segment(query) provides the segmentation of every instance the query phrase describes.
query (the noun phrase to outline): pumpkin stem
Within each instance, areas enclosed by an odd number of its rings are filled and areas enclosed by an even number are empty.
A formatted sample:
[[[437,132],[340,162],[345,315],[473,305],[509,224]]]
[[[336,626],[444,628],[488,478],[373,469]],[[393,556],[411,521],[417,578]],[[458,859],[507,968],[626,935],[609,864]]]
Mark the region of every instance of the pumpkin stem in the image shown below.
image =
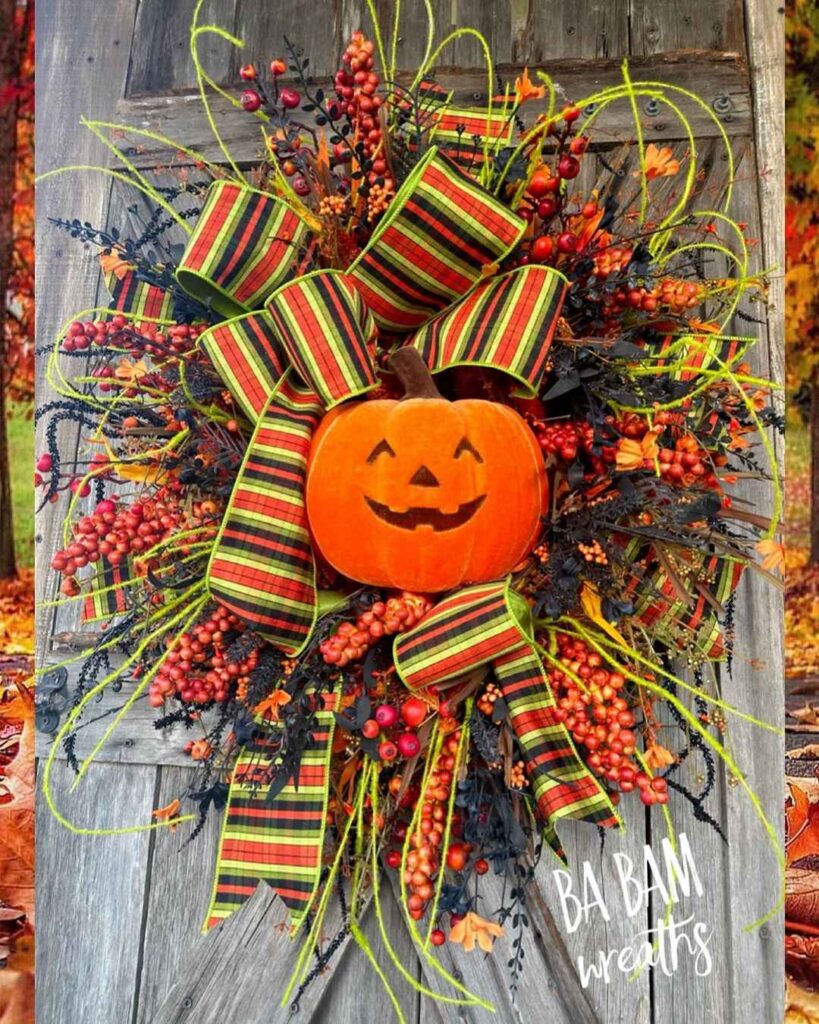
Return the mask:
[[[425,398],[438,399],[443,398],[418,350],[411,346],[406,346],[399,349],[390,356],[387,362],[388,366],[397,376],[405,391],[404,398]]]

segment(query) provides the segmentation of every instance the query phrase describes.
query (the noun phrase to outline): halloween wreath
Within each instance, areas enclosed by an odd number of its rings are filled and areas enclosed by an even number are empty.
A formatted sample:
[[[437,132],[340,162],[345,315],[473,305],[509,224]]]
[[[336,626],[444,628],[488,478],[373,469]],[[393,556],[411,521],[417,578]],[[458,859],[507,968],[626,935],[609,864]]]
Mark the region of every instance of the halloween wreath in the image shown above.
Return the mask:
[[[720,830],[706,803],[720,759],[748,792],[773,842],[776,834],[723,740],[729,714],[749,717],[720,700],[714,665],[731,665],[733,593],[747,565],[770,576],[781,555],[776,535],[781,498],[769,430],[783,423],[746,358],[755,339],[732,332],[746,295],[764,302],[764,279],[751,275],[745,230],[728,215],[734,171],[730,143],[712,110],[681,87],[631,78],[565,106],[547,73],[504,84],[487,59],[487,95],[480,109],[465,108],[432,74],[445,47],[472,29],[459,29],[434,47],[432,22],[424,60],[411,81],[396,75],[395,42],[354,32],[330,87],[313,82],[308,58],[287,41],[287,59],[243,66],[241,96],[217,85],[199,62],[199,41],[213,35],[244,45],[222,28],[200,24],[197,8],[190,41],[204,108],[225,160],[217,164],[153,131],[86,121],[117,157],[119,170],[68,167],[52,173],[106,173],[142,192],[151,211],[139,238],[66,218],[55,224],[98,252],[112,301],[65,324],[46,360],[54,397],[40,408],[48,444],[35,466],[43,502],[67,501],[64,543],[50,564],[62,578],[59,602],[81,602],[85,622],[101,624],[92,648],[79,655],[78,692],[43,773],[53,813],[51,778],[60,751],[80,778],[133,705],[147,700],[199,767],[197,781],[144,827],[159,828],[224,814],[208,927],[225,920],[265,880],[283,899],[303,946],[285,1001],[296,1000],[339,944],[319,945],[329,905],[342,900],[343,928],[364,948],[404,1017],[359,925],[364,900],[391,879],[422,957],[449,983],[448,1002],[487,1005],[442,966],[433,948],[448,942],[488,951],[505,927],[525,928],[526,886],[544,844],[563,858],[557,825],[564,817],[615,829],[621,799],[666,809],[670,787],[692,800],[700,820]],[[718,199],[700,194],[697,147],[685,107],[709,113],[725,146],[729,178]],[[210,100],[215,92],[258,122],[265,158],[243,172],[219,133]],[[95,749],[79,762],[74,737],[90,701],[126,682],[125,698]],[[653,100],[681,120],[689,141],[683,153],[644,142],[636,100]],[[634,110],[633,136],[594,155],[589,144],[615,103]],[[133,156],[145,142],[175,152],[173,186],[153,185]],[[509,900],[491,920],[479,915],[479,879],[490,870],[510,876]],[[761,516],[734,491],[746,479],[773,479],[775,517]],[[64,418],[79,423],[91,455],[81,471],[55,443]],[[677,770],[690,757],[703,758],[705,785],[691,793]],[[392,968],[419,985],[394,954]],[[523,957],[509,962],[513,988]]]

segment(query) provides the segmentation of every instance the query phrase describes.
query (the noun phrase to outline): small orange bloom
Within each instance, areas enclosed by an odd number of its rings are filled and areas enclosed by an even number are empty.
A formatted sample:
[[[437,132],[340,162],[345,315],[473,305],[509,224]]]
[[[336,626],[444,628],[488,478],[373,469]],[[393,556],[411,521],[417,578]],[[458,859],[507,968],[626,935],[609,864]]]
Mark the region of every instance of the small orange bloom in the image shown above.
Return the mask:
[[[449,935],[449,940],[454,943],[462,944],[466,952],[470,952],[474,949],[476,942],[484,952],[488,953],[492,952],[494,938],[504,936],[504,929],[497,924],[487,920],[470,911],[459,921],[452,928]]]
[[[207,740],[201,739],[193,743],[190,751],[190,755],[193,760],[205,760],[210,757],[213,752],[213,748]]]
[[[754,548],[763,556],[761,563],[761,568],[767,571],[776,570],[781,570],[785,564],[785,548],[783,544],[771,538],[760,540]]]
[[[622,438],[618,441],[616,448],[616,468],[620,471],[634,471],[644,468],[653,468],[659,453],[659,448],[657,442],[659,431],[649,431],[641,440]]]
[[[254,710],[256,714],[264,716],[275,722],[280,720],[279,709],[290,702],[292,698],[284,689],[277,689],[266,698],[259,703]]]
[[[171,803],[164,807],[153,811],[153,817],[159,821],[171,821],[178,816],[181,804],[178,798],[172,801]],[[177,827],[176,822],[170,825],[171,831],[175,831]]]
[[[672,753],[666,748],[660,744],[655,742],[648,745],[645,752],[644,759],[647,766],[653,769],[659,769],[674,764],[676,759]]]
[[[654,143],[649,143],[645,151],[645,171],[646,179],[650,181],[660,177],[672,176],[678,173],[680,169],[680,162],[673,157],[673,150],[669,147],[658,148]],[[642,172],[638,170],[632,173],[634,177],[639,178]]]
[[[545,86],[535,86],[531,81],[529,77],[528,68],[525,67],[522,74],[515,79],[515,92],[517,103],[521,104],[531,99],[539,99],[544,97],[546,91]]]

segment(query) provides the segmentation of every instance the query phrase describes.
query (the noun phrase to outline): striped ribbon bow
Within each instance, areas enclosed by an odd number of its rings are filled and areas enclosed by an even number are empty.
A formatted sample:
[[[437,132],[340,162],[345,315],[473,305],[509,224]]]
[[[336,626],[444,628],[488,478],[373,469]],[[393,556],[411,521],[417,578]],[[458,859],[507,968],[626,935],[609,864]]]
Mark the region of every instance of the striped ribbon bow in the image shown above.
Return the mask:
[[[457,365],[482,365],[505,372],[530,393],[537,393],[565,290],[565,280],[552,268],[532,264],[498,275],[497,267],[521,238],[526,224],[446,156],[431,148],[411,172],[364,250],[347,272],[324,271],[292,276],[306,227],[281,209],[275,197],[215,182],[177,274],[180,285],[232,317],[204,332],[199,340],[225,384],[255,428],[217,538],[208,571],[210,594],[286,654],[296,656],[310,640],[317,617],[316,575],[304,497],[308,455],[313,432],[326,411],[365,394],[379,383],[373,359],[377,338],[417,348],[432,373]],[[523,613],[525,603],[502,581],[462,590],[448,597],[396,646],[396,663],[407,686],[414,689],[481,665],[491,666],[509,704],[511,722],[526,757],[548,842],[560,853],[553,821],[567,815],[610,826],[618,820],[601,786],[580,760],[564,727],[554,719],[554,702]],[[251,894],[260,878],[275,888],[299,922],[310,907],[320,875],[333,723],[329,716],[303,757],[311,779],[293,779],[274,799],[260,800],[257,767],[265,749],[267,729],[242,751],[234,774],[208,924],[220,922]],[[263,308],[248,307],[248,297],[265,296]]]

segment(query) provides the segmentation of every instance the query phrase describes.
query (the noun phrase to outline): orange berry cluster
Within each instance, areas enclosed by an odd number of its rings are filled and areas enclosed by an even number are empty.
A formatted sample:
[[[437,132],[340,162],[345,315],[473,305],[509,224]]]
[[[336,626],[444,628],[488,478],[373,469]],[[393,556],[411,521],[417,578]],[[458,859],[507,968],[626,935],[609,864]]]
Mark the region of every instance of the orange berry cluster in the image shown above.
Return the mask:
[[[594,273],[596,277],[605,279],[612,273],[617,273],[625,269],[633,258],[633,250],[626,246],[612,246],[599,251],[594,257]]]
[[[454,782],[455,757],[460,739],[460,730],[449,734],[429,776],[418,826],[410,838],[410,850],[407,856],[405,879],[409,892],[407,907],[410,916],[415,920],[420,920],[434,894],[433,882],[440,867],[440,856],[451,788]]]
[[[374,44],[359,30],[352,34],[342,59],[343,67],[335,74],[335,84],[342,111],[346,113],[355,128],[356,141],[363,142],[365,155],[373,161],[370,178],[385,177],[384,187],[389,191],[394,187],[394,182],[388,175],[389,168],[383,154],[382,130],[378,114],[384,100],[376,93],[381,79],[374,69]],[[337,143],[334,150],[336,157],[343,160],[349,158],[349,152],[343,143]]]
[[[635,717],[622,693],[625,686],[624,676],[605,667],[601,656],[581,640],[558,632],[557,637],[559,659],[566,671],[554,668],[549,671],[549,678],[557,704],[554,716],[564,723],[577,744],[584,748],[585,761],[593,772],[626,793],[639,789],[642,802],[647,805],[668,802],[667,782],[661,777],[652,778],[640,769],[634,756],[636,750]]]
[[[603,566],[608,565],[609,560],[599,541],[595,540],[588,543],[578,542],[577,549],[587,563],[592,563]]]
[[[431,609],[432,603],[425,597],[403,591],[399,596],[376,602],[366,611],[360,614],[355,622],[342,622],[333,634],[321,643],[319,649],[326,663],[342,667],[364,656],[367,650],[382,637],[410,629]]]
[[[479,698],[476,703],[479,710],[487,716],[491,716],[493,714],[495,702],[503,697],[502,691],[498,685],[494,683],[489,683]]]
[[[228,698],[232,684],[247,684],[249,674],[256,668],[258,661],[258,648],[253,648],[239,661],[231,661],[227,655],[228,647],[237,634],[243,631],[244,625],[238,617],[223,607],[218,606],[212,614],[192,629],[168,641],[169,651],[165,661],[150,684],[149,691],[149,705],[160,708],[168,698],[178,697],[186,703],[206,704],[212,701],[223,702]]]
[[[676,440],[674,449],[666,448],[661,449],[658,456],[661,475],[667,481],[687,488],[698,482],[709,487],[719,488],[718,478],[708,467],[708,455],[699,445],[696,439],[690,435],[684,435]]]

